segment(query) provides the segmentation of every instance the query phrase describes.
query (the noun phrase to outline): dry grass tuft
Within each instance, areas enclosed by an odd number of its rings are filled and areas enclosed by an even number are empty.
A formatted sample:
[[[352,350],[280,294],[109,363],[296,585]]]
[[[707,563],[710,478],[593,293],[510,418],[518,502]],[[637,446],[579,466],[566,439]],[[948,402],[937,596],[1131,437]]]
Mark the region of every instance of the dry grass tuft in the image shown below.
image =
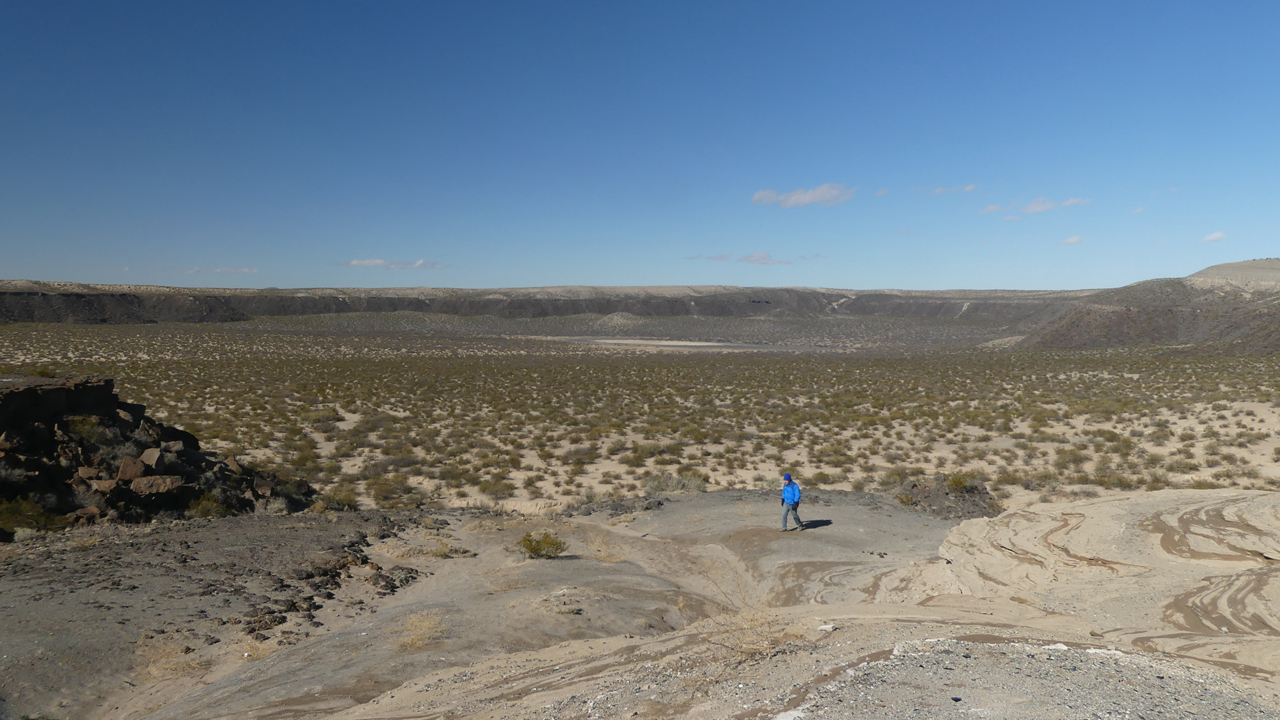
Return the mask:
[[[202,675],[213,667],[212,659],[200,656],[195,652],[199,642],[186,633],[140,639],[135,648],[135,667],[147,677],[157,680]]]
[[[402,650],[415,650],[423,648],[446,637],[447,628],[444,618],[444,612],[437,610],[429,610],[415,613],[409,616],[404,625],[397,633],[401,636],[398,645]]]
[[[252,640],[247,640],[236,645],[234,650],[241,659],[247,661],[254,661],[262,659],[273,653],[280,648],[279,644],[267,642],[260,642]]]

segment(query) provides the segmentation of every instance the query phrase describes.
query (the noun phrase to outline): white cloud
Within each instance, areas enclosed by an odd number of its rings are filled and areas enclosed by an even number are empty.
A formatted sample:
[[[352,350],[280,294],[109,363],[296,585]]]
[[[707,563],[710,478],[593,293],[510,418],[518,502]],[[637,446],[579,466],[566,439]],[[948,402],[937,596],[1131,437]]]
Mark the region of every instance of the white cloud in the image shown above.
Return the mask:
[[[1091,199],[1085,198],[1074,197],[1060,203],[1057,203],[1041,196],[1028,203],[1023,210],[1024,214],[1032,214],[1039,213],[1055,209],[1091,203]]]
[[[887,195],[889,192],[889,188],[883,188],[876,191],[875,196],[879,197]]]
[[[779,260],[772,258],[770,252],[755,252],[739,258],[739,262],[743,262],[755,264],[770,265],[780,265],[791,264],[790,260]]]
[[[1044,212],[1056,208],[1057,204],[1048,200],[1042,196],[1037,198],[1029,203],[1024,209],[1024,213],[1029,214]]]
[[[751,197],[754,204],[767,205],[776,203],[783,208],[801,207],[812,204],[827,206],[842,204],[852,198],[857,188],[845,188],[842,184],[834,183],[827,183],[811,189],[800,189],[780,194],[771,189],[760,190]]]
[[[1004,221],[1016,221],[1021,219],[1021,216],[1014,215],[1010,215],[1003,218]]]
[[[1226,233],[1222,231],[1217,231],[1203,238],[1202,238],[1201,242],[1214,242],[1222,240],[1227,237]]]
[[[420,259],[414,262],[400,261],[389,261],[378,259],[367,259],[363,260],[354,260],[338,263],[342,265],[356,267],[378,267],[392,269],[441,268],[445,266],[437,263],[431,262]]]
[[[194,267],[183,271],[187,274],[206,273],[231,274],[251,274],[259,272],[257,268],[216,268]]]
[[[976,184],[968,184],[970,185],[956,186],[948,188],[942,187],[935,188],[932,192],[933,195],[945,194],[955,192],[971,192],[977,189]]]
[[[705,259],[721,262],[731,260],[731,253],[725,253],[723,254],[709,256]]]
[[[1080,243],[1084,240],[1082,237],[1077,235],[1068,238],[1061,243],[1067,245],[1072,245]]]
[[[1002,211],[1004,209],[1001,205],[995,204],[990,204],[979,213],[982,214],[988,214]]]

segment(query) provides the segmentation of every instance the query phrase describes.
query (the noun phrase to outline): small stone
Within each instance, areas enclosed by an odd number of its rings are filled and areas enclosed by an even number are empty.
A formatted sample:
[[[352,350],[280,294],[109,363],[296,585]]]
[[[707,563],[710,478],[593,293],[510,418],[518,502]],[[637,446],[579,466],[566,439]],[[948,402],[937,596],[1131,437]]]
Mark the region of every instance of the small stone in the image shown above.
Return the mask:
[[[158,448],[150,448],[141,452],[140,461],[149,467],[154,468],[159,460],[162,451]]]

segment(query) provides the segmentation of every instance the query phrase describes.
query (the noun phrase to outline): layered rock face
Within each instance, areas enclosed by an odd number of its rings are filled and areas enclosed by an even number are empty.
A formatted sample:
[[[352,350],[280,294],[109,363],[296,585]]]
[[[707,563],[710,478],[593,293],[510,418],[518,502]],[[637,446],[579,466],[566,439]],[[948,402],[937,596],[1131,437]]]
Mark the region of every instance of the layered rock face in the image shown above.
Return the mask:
[[[202,451],[196,436],[146,417],[144,406],[119,401],[111,379],[79,378],[46,378],[0,375],[0,540],[9,540],[17,527],[43,527],[99,521],[142,522],[159,516],[218,515],[256,509],[274,498],[281,509],[301,506],[313,492],[308,487],[280,486],[274,478],[242,467],[233,459]]]

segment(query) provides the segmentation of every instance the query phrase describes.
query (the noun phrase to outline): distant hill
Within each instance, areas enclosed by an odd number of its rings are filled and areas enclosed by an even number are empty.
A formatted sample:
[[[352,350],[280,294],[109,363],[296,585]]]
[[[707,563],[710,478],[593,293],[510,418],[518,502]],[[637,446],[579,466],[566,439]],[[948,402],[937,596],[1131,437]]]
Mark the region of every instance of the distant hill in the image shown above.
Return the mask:
[[[1112,290],[1101,291],[1080,299],[1075,307],[1041,326],[1022,341],[1021,347],[1072,349],[1181,344],[1201,345],[1228,351],[1269,352],[1280,350],[1280,259],[1263,259],[1212,266],[1185,278],[1149,280]]]
[[[1192,344],[1228,351],[1267,352],[1280,350],[1280,259],[1262,259],[1211,266],[1185,278],[1152,279],[1116,289],[1061,291],[958,290],[945,291],[853,290],[818,288],[760,288],[728,286],[606,287],[592,286],[490,289],[382,288],[227,289],[9,281],[0,281],[0,321],[62,323],[236,322],[258,317],[400,312],[511,320],[558,318],[766,318],[776,320],[838,318],[894,318],[910,322],[984,328],[973,338],[1019,348],[1075,349]],[[617,335],[621,330],[607,323],[578,323],[574,327],[601,327],[601,334]]]

